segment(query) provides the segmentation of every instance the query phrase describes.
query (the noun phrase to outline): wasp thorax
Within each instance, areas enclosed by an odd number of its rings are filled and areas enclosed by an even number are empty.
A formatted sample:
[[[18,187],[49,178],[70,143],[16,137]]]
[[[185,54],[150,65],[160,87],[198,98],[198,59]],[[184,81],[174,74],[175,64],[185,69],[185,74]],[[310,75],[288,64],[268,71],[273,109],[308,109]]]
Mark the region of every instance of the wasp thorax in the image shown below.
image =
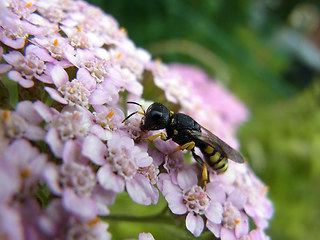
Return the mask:
[[[163,105],[159,103],[153,103],[153,104],[149,106],[142,121],[141,128],[143,130],[157,130],[166,128],[170,122],[170,112],[168,108],[167,108]]]

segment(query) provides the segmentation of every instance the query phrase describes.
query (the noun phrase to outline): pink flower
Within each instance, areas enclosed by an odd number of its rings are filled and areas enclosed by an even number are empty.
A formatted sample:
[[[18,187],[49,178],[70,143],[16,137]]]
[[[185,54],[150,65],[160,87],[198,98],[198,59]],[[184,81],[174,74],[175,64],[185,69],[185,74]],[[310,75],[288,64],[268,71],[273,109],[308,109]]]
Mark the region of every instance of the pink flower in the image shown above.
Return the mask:
[[[53,88],[45,87],[45,89],[50,95],[54,99],[62,104],[77,105],[81,106],[88,107],[90,94],[95,88],[95,82],[94,80],[85,69],[80,68],[77,72],[77,78],[70,81],[66,71],[60,66],[56,65],[51,71],[51,76],[55,85],[58,89],[58,91]]]
[[[9,9],[1,6],[0,11],[0,20],[1,24],[0,33],[0,40],[5,44],[15,49],[19,49],[23,47],[25,43],[25,40],[28,35],[26,28],[28,27],[28,23],[25,22],[20,20],[12,13],[11,13]]]
[[[0,63],[0,74],[3,73],[8,72],[12,67],[12,66],[8,64]],[[0,47],[0,61],[2,61],[3,55],[3,49],[4,48]],[[0,78],[1,80],[1,75]]]
[[[79,236],[83,237],[85,239],[94,239],[105,240],[109,240],[111,239],[111,235],[107,230],[109,226],[108,223],[102,221],[98,219],[96,219],[92,221],[79,221],[79,220],[75,218],[71,218],[68,223],[69,227],[68,231],[66,235],[68,239],[75,239]]]
[[[108,227],[107,223],[103,222],[97,218],[90,220],[81,219],[66,212],[61,202],[55,199],[49,205],[46,209],[43,215],[39,218],[38,222],[39,230],[43,233],[46,238],[55,239],[68,238],[72,239],[76,238],[80,236],[86,239],[91,239],[89,238],[98,239],[111,239],[111,235],[107,231]]]
[[[29,2],[24,0],[18,1],[20,0],[11,0],[8,7],[10,10],[20,18],[28,19],[28,18],[36,9],[33,3],[34,2]]]
[[[46,59],[46,53],[43,49],[39,48],[34,45],[28,45],[26,48],[26,53],[24,57],[19,51],[12,51],[2,56],[9,64],[13,66],[12,70],[8,72],[8,77],[14,81],[18,82],[22,86],[28,88],[34,85],[33,79],[35,78],[43,82],[48,83],[52,82],[51,78],[46,74],[46,69],[47,67],[45,63],[48,59]]]
[[[248,233],[249,228],[248,221],[248,217],[243,211],[243,206],[241,206],[241,201],[243,198],[240,193],[236,192],[231,193],[226,200],[226,196],[222,197],[225,192],[218,188],[213,187],[213,189],[209,188],[213,186],[212,182],[208,184],[208,192],[212,191],[211,192],[211,199],[216,199],[219,194],[218,200],[223,205],[222,221],[218,224],[208,220],[207,224],[207,228],[217,237],[222,239],[237,239]]]
[[[134,145],[133,140],[124,134],[122,134],[117,132],[113,134],[112,139],[108,141],[108,149],[109,155],[107,159],[108,163],[101,167],[98,171],[97,176],[99,182],[103,188],[119,193],[123,191],[125,186],[128,193],[133,200],[139,204],[148,205],[157,203],[158,199],[158,190],[153,185],[143,172],[147,170],[142,169],[149,166],[152,164],[152,160],[145,151]]]
[[[72,56],[76,53],[75,52],[74,48],[68,43],[67,39],[64,38],[57,34],[56,34],[45,37],[44,37],[40,35],[32,39],[31,42],[40,47],[44,49],[46,49],[46,54],[49,55],[45,58],[50,59],[50,61],[55,65],[59,65],[64,68],[66,68],[72,66],[68,59],[68,56]]]
[[[87,70],[91,75],[91,76],[95,78],[97,83],[99,83],[103,82],[107,75],[109,71],[110,66],[109,53],[104,49],[97,48],[92,51],[91,51],[87,49],[77,49],[75,53],[70,52],[72,53],[67,52],[66,54],[68,59],[71,63],[79,68],[83,68]]]
[[[249,233],[247,237],[244,237],[244,240],[270,240],[271,238],[264,233],[261,229],[257,229],[253,230]]]
[[[123,111],[119,108],[115,106],[109,107],[107,107],[103,105],[95,105],[93,106],[96,112],[93,113],[95,118],[96,125],[92,127],[91,132],[92,132],[101,139],[104,140],[109,140],[111,137],[112,132],[117,130],[123,127],[122,120],[124,119],[124,115]]]
[[[139,240],[154,240],[154,238],[151,233],[139,233]]]
[[[46,168],[43,173],[43,177],[51,191],[62,198],[63,206],[65,210],[82,219],[90,220],[94,219],[98,215],[105,215],[109,213],[107,206],[113,203],[115,196],[115,192],[108,192],[97,185],[96,176],[91,167],[84,163],[78,163],[70,158],[69,161],[59,167],[54,165]]]
[[[54,109],[46,106],[41,102],[39,101],[34,104],[35,109],[48,125],[48,131],[46,135],[45,140],[51,148],[52,152],[58,157],[62,157],[64,149],[64,143],[71,139],[83,139],[89,134],[91,126],[93,125],[91,113],[85,109],[78,106],[69,106],[65,107],[61,113],[58,112]]]
[[[260,229],[266,228],[268,220],[273,216],[273,208],[271,202],[266,197],[266,188],[251,171],[246,164],[240,166],[236,163],[230,162],[229,170],[223,176],[218,176],[215,174],[210,174],[211,181],[207,186],[207,191],[210,195],[211,199],[215,199],[223,205],[223,218],[221,224],[214,224],[210,221],[207,222],[207,226],[210,231],[214,233],[216,237],[221,237],[221,239],[236,239],[247,235],[249,230],[248,222],[249,216],[253,220],[256,226]]]
[[[31,140],[44,140],[45,132],[39,125],[42,120],[33,107],[32,103],[29,101],[23,101],[18,104],[16,110],[11,112],[7,110],[0,110],[0,126],[4,129],[4,133],[7,138],[16,139],[24,137]]]
[[[0,232],[0,236],[4,236],[8,239],[15,239],[20,240],[24,239],[23,227],[19,213],[19,212],[5,205],[0,204],[0,227],[1,225]]]
[[[197,185],[198,179],[194,168],[185,166],[185,168],[177,173],[177,184],[174,184],[169,174],[160,174],[160,181],[158,185],[168,203],[170,210],[175,214],[187,214],[186,219],[186,226],[189,231],[196,237],[200,236],[204,228],[204,221],[202,216],[206,216],[207,219],[217,224],[221,223],[222,219],[222,205],[217,201],[213,201],[208,194],[204,189]]]
[[[2,154],[0,160],[1,164],[7,169],[7,177],[3,177],[4,182],[1,183],[5,185],[9,184],[9,180],[13,177],[14,181],[11,183],[14,187],[10,188],[6,187],[2,188],[5,189],[4,193],[8,193],[8,188],[10,193],[13,193],[12,190],[16,190],[20,195],[24,195],[29,196],[35,193],[31,192],[34,191],[33,186],[37,183],[42,172],[46,166],[47,156],[44,154],[40,154],[39,150],[31,145],[29,142],[23,139],[19,139],[12,142]]]
[[[126,41],[125,44],[121,44],[117,50],[116,54],[117,54],[118,57],[120,53],[121,55],[118,59],[121,67],[129,69],[137,78],[141,78],[144,70],[146,66],[150,61],[151,60],[151,56],[146,50],[138,48],[135,47],[134,43],[130,41]],[[117,58],[113,58],[114,60]]]
[[[107,231],[109,225],[98,217],[110,215],[109,206],[114,204],[117,195],[125,190],[134,202],[143,205],[157,204],[160,189],[172,213],[185,216],[186,228],[196,237],[200,236],[206,226],[215,236],[224,239],[268,239],[264,232],[273,213],[273,207],[267,196],[267,187],[252,173],[247,164],[230,163],[229,170],[223,175],[217,175],[209,169],[210,180],[205,187],[201,187],[197,176],[202,172],[192,164],[185,164],[186,152],[174,152],[178,145],[171,140],[163,141],[158,138],[151,143],[144,138],[165,130],[145,132],[141,130],[141,114],[136,114],[123,124],[126,100],[138,102],[146,109],[152,102],[141,98],[145,92],[143,84],[146,78],[153,80],[156,86],[164,91],[166,100],[180,107],[179,111],[189,115],[233,146],[238,148],[238,142],[234,134],[237,128],[249,116],[246,108],[225,89],[201,70],[190,66],[176,64],[168,66],[157,61],[152,61],[149,53],[135,45],[113,17],[84,1],[62,0],[49,1],[41,0],[0,0],[0,79],[8,78],[27,89],[18,88],[19,99],[28,99],[18,103],[15,110],[0,109],[0,234],[17,239],[74,239],[80,236],[84,239],[110,239],[111,235]],[[128,112],[143,111],[136,105],[128,105]],[[139,239],[154,239],[150,233],[140,233]],[[248,220],[253,221],[258,228],[249,232]],[[16,96],[10,96],[11,101]]]

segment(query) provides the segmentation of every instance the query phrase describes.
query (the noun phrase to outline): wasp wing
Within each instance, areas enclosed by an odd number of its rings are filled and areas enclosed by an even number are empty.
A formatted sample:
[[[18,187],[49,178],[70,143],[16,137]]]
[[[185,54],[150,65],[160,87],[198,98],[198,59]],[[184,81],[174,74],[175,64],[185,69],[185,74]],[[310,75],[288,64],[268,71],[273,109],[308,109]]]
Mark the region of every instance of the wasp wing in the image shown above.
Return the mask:
[[[196,141],[205,145],[209,145],[222,154],[224,154],[229,159],[235,162],[242,163],[244,162],[244,159],[238,151],[234,149],[218,137],[205,128],[201,127],[201,132],[197,131],[189,130],[188,132]]]

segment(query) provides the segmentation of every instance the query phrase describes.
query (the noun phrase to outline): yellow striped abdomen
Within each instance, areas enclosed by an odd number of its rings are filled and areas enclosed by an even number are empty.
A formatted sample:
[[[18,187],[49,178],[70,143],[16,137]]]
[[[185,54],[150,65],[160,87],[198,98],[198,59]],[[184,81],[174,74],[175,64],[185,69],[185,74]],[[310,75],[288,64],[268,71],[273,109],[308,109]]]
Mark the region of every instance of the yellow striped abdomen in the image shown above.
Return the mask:
[[[217,151],[212,147],[209,145],[208,145],[203,149],[201,149],[202,152],[204,156],[206,163],[214,170],[219,174],[223,173],[227,170],[228,166],[228,161],[227,157],[223,155],[218,151]]]

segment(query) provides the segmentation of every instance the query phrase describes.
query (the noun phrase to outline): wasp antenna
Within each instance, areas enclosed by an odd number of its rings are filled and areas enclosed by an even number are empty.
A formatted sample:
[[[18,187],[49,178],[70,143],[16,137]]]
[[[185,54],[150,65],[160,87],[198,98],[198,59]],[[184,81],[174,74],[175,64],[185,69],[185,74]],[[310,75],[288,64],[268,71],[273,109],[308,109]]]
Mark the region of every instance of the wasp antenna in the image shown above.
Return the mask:
[[[132,113],[125,118],[122,122],[123,123],[131,117],[137,113],[139,112],[137,111],[136,111]]]
[[[130,101],[126,102],[129,104],[135,104],[141,107],[142,107],[142,105],[136,102]]]
[[[129,101],[126,103],[130,104],[134,104],[140,106],[140,107],[145,115],[145,111],[142,105],[136,102]]]

